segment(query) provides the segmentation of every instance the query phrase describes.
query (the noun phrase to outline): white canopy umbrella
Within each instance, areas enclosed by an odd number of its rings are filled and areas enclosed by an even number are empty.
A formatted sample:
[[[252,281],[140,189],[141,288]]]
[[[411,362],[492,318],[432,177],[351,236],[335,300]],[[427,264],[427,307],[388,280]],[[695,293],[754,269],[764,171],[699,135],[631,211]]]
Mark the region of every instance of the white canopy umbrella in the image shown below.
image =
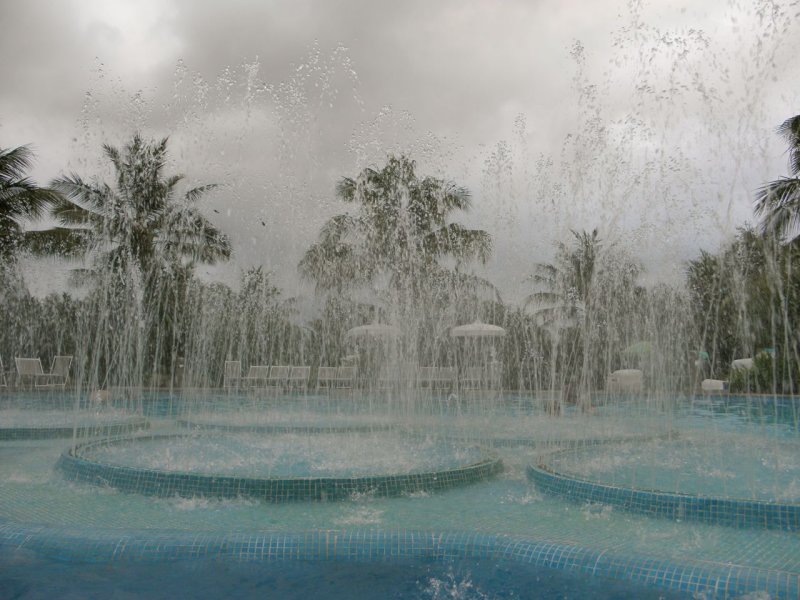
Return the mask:
[[[376,323],[353,327],[345,333],[345,339],[373,338],[374,339],[395,337],[399,336],[401,332],[399,328],[391,325]]]
[[[483,323],[479,321],[475,321],[474,323],[453,327],[450,332],[451,337],[470,337],[474,338],[487,337],[502,337],[506,335],[506,330],[499,326]]]

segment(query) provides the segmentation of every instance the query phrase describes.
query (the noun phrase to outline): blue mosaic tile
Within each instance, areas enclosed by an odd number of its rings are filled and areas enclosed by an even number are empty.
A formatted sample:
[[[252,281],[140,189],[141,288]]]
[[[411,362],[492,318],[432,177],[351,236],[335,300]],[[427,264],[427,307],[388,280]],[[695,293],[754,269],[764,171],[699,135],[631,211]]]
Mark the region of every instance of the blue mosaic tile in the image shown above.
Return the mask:
[[[744,500],[648,490],[610,485],[581,479],[555,472],[544,464],[527,466],[527,476],[541,492],[580,503],[596,503],[610,505],[629,512],[649,516],[742,528],[774,529],[795,532],[800,531],[800,504],[784,504],[755,500]]]
[[[23,525],[0,520],[0,549],[8,551],[25,551],[65,561],[104,563],[123,561],[136,562],[160,562],[204,558],[250,562],[311,561],[371,562],[389,563],[412,560],[444,562],[463,559],[489,560],[497,564],[503,563],[551,568],[586,576],[600,576],[644,584],[650,587],[678,591],[708,600],[741,597],[748,594],[767,593],[772,600],[796,600],[800,595],[800,575],[780,571],[713,563],[682,562],[625,555],[609,550],[595,550],[563,544],[472,532],[442,532],[399,530],[321,530],[293,533],[272,533],[268,532],[224,534],[199,532],[192,533],[153,531],[82,530]]]
[[[150,428],[150,423],[144,418],[117,423],[107,424],[101,424],[94,426],[80,426],[75,429],[71,426],[67,427],[0,427],[0,441],[42,440],[46,439],[69,438],[75,433],[77,437],[82,438],[104,436],[110,436],[115,437]]]
[[[110,440],[91,442],[66,450],[59,458],[56,468],[69,480],[114,488],[124,492],[163,497],[173,496],[230,498],[249,497],[271,502],[306,501],[324,501],[344,499],[359,493],[369,493],[379,497],[392,497],[421,491],[432,492],[475,483],[491,477],[502,471],[503,463],[497,456],[488,454],[480,461],[460,467],[422,473],[344,477],[278,478],[260,478],[196,474],[183,472],[110,465],[85,458],[82,453],[96,446],[125,441],[125,437]],[[162,436],[143,436],[136,440],[186,437],[166,434]]]

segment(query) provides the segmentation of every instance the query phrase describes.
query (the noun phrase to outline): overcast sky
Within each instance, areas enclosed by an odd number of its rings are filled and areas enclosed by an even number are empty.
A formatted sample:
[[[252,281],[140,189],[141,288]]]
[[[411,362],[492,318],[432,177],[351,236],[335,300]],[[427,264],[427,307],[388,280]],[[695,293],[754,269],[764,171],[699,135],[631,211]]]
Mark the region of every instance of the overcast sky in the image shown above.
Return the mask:
[[[451,178],[471,189],[475,208],[459,220],[491,231],[496,241],[495,258],[484,272],[513,300],[524,294],[532,263],[551,258],[553,243],[575,229],[599,227],[602,238],[624,244],[645,263],[648,282],[673,278],[701,246],[712,250],[751,215],[753,191],[765,181],[786,174],[785,149],[773,131],[784,119],[800,112],[800,6],[797,1],[753,2],[636,2],[559,0],[339,1],[0,0],[0,148],[32,143],[38,157],[33,175],[42,184],[64,172],[108,178],[110,172],[98,153],[102,143],[122,145],[135,129],[153,137],[170,136],[174,171],[184,173],[191,184],[217,182],[225,185],[202,201],[203,212],[234,239],[235,262],[208,270],[209,276],[234,281],[239,267],[263,263],[291,295],[311,293],[297,281],[296,263],[327,217],[344,210],[332,193],[337,177],[354,175],[365,165],[381,165],[387,153],[407,153],[418,161],[420,172]]]

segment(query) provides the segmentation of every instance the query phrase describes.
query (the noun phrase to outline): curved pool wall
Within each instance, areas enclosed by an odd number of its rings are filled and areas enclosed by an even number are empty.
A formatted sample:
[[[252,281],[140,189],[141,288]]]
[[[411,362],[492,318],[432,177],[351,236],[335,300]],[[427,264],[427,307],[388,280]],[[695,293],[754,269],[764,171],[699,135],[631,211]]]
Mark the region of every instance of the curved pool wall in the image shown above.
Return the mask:
[[[617,443],[636,442],[642,442],[654,440],[668,440],[676,438],[679,434],[675,431],[669,431],[659,434],[619,436],[604,438],[554,438],[543,440],[532,437],[497,437],[487,438],[467,435],[455,436],[444,435],[443,439],[454,442],[481,444],[495,448],[508,448],[523,447],[551,449],[565,449],[573,450]]]
[[[79,438],[88,438],[102,436],[110,436],[114,437],[132,433],[149,428],[150,424],[146,418],[138,418],[122,422],[92,425],[39,427],[0,427],[0,441],[13,441],[36,440],[63,438],[70,438],[74,435]]]
[[[578,577],[615,579],[704,598],[734,598],[756,593],[778,600],[800,598],[800,576],[780,571],[730,565],[720,565],[652,559],[569,545],[479,533],[391,530],[328,530],[291,533],[244,533],[226,534],[153,531],[85,530],[23,525],[0,520],[0,551],[11,553],[21,553],[71,563],[160,563],[183,560],[205,559],[267,564],[291,561],[389,564],[414,562],[443,564],[464,559],[492,562],[516,570],[528,568],[543,568],[561,571]]]
[[[669,492],[606,484],[580,478],[558,472],[543,463],[529,465],[526,470],[528,479],[543,493],[562,498],[578,503],[595,503],[609,505],[628,512],[667,519],[700,522],[707,524],[741,528],[774,529],[793,532],[800,531],[800,504],[789,504]]]
[[[314,501],[339,500],[360,493],[368,493],[380,497],[391,497],[420,492],[433,492],[471,484],[487,479],[502,471],[503,465],[500,457],[487,453],[481,461],[457,467],[426,472],[345,477],[257,477],[210,475],[108,464],[83,457],[82,453],[98,447],[119,443],[169,439],[184,439],[192,436],[165,434],[135,437],[126,437],[80,444],[63,452],[55,466],[68,480],[109,487],[125,492],[162,497],[253,498],[269,502]]]
[[[199,421],[183,418],[176,421],[179,426],[192,430],[203,431],[219,431],[232,433],[245,432],[249,433],[282,434],[294,433],[303,434],[352,433],[369,433],[394,429],[393,425],[363,424],[331,425],[329,426],[305,424],[291,424],[287,423],[240,425]]]

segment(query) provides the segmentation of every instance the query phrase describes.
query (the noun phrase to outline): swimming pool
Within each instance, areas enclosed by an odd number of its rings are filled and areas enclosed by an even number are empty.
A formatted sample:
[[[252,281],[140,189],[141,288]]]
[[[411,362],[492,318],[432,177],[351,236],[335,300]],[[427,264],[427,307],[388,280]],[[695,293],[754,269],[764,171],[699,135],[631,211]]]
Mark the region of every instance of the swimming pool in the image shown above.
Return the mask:
[[[518,583],[555,578],[553,598],[562,590],[598,596],[598,586],[614,597],[642,597],[642,584],[658,595],[672,590],[680,597],[699,591],[709,597],[730,597],[767,590],[772,597],[796,598],[800,573],[800,541],[796,534],[654,519],[598,504],[575,504],[543,493],[527,480],[526,467],[548,455],[554,443],[610,439],[626,445],[620,438],[677,431],[676,440],[701,430],[752,433],[753,420],[738,412],[705,414],[688,400],[672,413],[649,416],[609,405],[588,416],[568,413],[557,420],[516,399],[498,406],[495,415],[442,413],[417,420],[404,419],[401,425],[485,439],[528,439],[530,444],[496,444],[506,470],[492,479],[445,491],[408,493],[394,498],[360,492],[337,502],[267,504],[251,498],[150,497],[102,486],[67,482],[53,468],[66,446],[62,440],[0,442],[0,509],[3,561],[17,569],[14,581],[27,581],[25,573],[59,564],[76,583],[102,570],[98,565],[85,571],[77,565],[102,564],[134,582],[144,570],[169,590],[169,578],[179,572],[217,572],[227,585],[257,590],[266,581],[276,585],[337,579],[332,570],[361,564],[377,578],[396,581],[386,586],[420,597],[462,587],[466,598],[502,597]],[[316,409],[313,398],[304,407],[278,408],[274,421],[289,422],[302,412],[304,423]],[[156,433],[183,435],[187,430],[165,415],[150,420]],[[774,420],[756,425],[765,435],[791,436],[791,426]],[[162,560],[177,561],[176,572],[163,568]],[[321,413],[332,410],[327,399],[319,401]],[[595,444],[590,452],[608,451],[604,444]],[[279,584],[280,572],[291,573],[298,572]],[[587,452],[583,443],[573,452]],[[337,585],[330,584],[331,598]]]

